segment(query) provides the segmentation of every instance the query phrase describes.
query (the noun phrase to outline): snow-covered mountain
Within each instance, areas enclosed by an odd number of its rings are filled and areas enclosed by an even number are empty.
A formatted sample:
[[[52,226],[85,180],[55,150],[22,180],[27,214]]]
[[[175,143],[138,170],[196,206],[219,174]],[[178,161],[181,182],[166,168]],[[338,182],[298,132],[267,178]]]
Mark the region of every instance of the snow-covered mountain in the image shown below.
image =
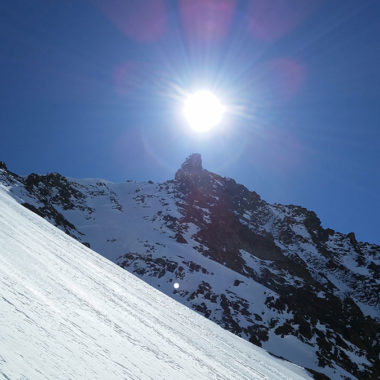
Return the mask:
[[[6,379],[209,379],[302,379],[309,378],[305,370],[278,358],[232,334],[168,297],[76,241],[45,221],[19,205],[0,184],[0,377]]]
[[[323,228],[315,213],[299,206],[270,204],[262,200],[258,194],[228,178],[223,178],[202,168],[201,155],[194,154],[187,159],[172,180],[160,184],[127,182],[119,184],[97,179],[73,180],[54,173],[43,176],[32,174],[24,178],[10,172],[4,164],[0,164],[0,181],[17,201],[49,221],[70,235],[168,295],[210,319],[226,329],[275,354],[314,371],[316,378],[348,378],[371,379],[379,376],[380,264],[380,247],[373,244],[358,242],[353,233],[347,235]],[[178,290],[172,286],[175,282],[179,284]]]

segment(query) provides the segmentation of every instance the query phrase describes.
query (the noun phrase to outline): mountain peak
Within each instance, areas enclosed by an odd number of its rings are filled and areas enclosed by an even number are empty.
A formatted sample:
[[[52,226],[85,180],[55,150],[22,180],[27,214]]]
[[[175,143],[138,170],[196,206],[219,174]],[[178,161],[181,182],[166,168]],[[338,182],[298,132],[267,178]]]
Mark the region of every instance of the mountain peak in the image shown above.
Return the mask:
[[[181,166],[181,168],[176,172],[175,179],[179,180],[178,179],[186,177],[186,179],[189,175],[192,176],[192,174],[199,174],[203,172],[204,170],[202,166],[202,159],[200,154],[198,153],[194,153],[189,156],[186,159]]]
[[[181,169],[187,171],[200,171],[203,169],[202,166],[202,159],[200,154],[198,153],[194,153],[187,157],[186,159],[182,165],[181,164]]]
[[[0,169],[7,170],[7,166],[6,166],[5,162],[1,161],[0,162]]]

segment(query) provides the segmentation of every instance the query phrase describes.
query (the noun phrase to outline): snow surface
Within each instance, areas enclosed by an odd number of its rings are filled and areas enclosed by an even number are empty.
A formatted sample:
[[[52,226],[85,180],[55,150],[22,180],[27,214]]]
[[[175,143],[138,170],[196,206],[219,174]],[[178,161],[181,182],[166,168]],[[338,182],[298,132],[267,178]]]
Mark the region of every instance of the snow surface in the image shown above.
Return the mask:
[[[273,357],[265,351],[232,334],[161,293],[121,268],[84,246],[20,205],[0,185],[0,374],[6,379],[26,378],[39,379],[122,379],[299,379],[310,378],[305,370],[293,364]]]

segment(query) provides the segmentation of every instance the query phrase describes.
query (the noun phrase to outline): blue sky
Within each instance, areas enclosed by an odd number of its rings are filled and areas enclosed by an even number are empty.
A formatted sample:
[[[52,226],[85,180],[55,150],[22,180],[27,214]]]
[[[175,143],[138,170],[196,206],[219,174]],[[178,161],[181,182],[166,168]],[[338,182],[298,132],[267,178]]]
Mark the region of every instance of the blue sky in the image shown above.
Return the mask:
[[[153,0],[26,1],[2,0],[0,6],[0,156],[10,169],[20,174],[58,172],[71,177],[99,177],[117,181],[128,179],[161,181],[171,178],[186,156],[193,152],[201,152],[205,168],[234,179],[259,193],[266,201],[301,205],[317,212],[324,226],[343,232],[354,231],[360,240],[380,243],[380,22],[380,5],[378,1],[335,0],[323,1],[281,0],[265,1],[213,0],[175,1]],[[199,88],[212,88],[233,111],[227,114],[221,127],[201,136],[189,129],[181,113],[183,93]]]

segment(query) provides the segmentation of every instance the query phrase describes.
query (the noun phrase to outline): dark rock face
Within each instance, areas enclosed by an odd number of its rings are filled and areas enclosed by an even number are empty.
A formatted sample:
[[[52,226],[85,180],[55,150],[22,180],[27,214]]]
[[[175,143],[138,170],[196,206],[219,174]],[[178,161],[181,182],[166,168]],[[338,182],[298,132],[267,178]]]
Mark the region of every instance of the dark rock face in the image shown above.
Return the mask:
[[[175,179],[178,180],[188,178],[199,175],[203,172],[201,155],[197,153],[190,155],[181,166],[181,168],[177,171],[175,175]]]
[[[321,226],[321,222],[314,212],[295,205],[268,204],[259,195],[232,180],[203,169],[201,155],[193,154],[187,158],[175,175],[175,180],[159,184],[147,183],[143,184],[127,183],[122,187],[97,180],[90,182],[72,181],[54,172],[43,177],[32,173],[29,177],[19,177],[5,169],[0,172],[0,181],[10,188],[26,207],[53,223],[67,233],[108,257],[113,257],[119,265],[225,328],[251,342],[284,357],[294,346],[286,346],[287,339],[291,337],[300,351],[308,352],[314,358],[312,364],[300,361],[295,363],[311,368],[314,378],[344,378],[349,375],[359,379],[379,378],[380,332],[380,246],[357,241],[354,232],[346,235]],[[99,246],[99,234],[90,232],[100,225],[99,233],[105,236],[104,244]],[[172,281],[181,282],[180,289],[173,290]],[[276,347],[282,344],[287,348],[279,352]]]
[[[26,190],[31,194],[35,193],[39,200],[45,203],[51,203],[59,205],[66,210],[74,208],[78,201],[83,201],[84,195],[72,186],[66,178],[57,173],[52,173],[42,176],[32,173],[24,181]],[[52,192],[53,189],[57,191]]]
[[[181,166],[180,170],[190,172],[199,172],[203,170],[202,165],[202,159],[200,154],[198,153],[194,153],[189,156],[184,162]]]

